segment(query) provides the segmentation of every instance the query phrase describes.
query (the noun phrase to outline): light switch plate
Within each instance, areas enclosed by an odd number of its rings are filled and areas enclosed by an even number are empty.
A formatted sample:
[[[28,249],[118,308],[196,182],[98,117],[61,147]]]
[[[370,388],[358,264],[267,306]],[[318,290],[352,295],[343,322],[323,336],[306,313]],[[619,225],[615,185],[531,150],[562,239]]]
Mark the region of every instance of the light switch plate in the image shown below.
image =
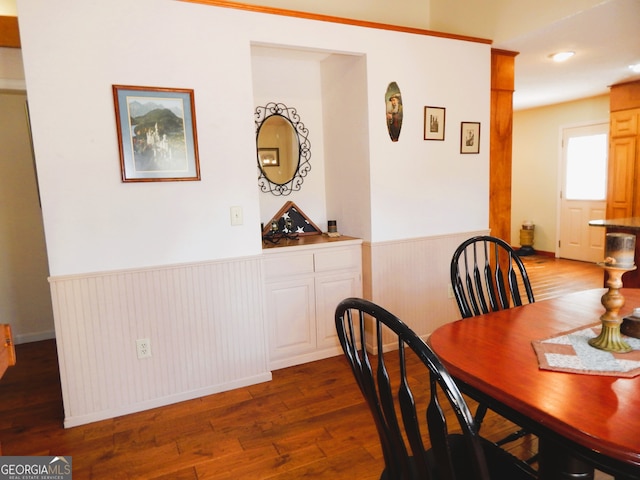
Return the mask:
[[[231,226],[243,225],[243,214],[242,207],[240,206],[233,206],[230,209]]]

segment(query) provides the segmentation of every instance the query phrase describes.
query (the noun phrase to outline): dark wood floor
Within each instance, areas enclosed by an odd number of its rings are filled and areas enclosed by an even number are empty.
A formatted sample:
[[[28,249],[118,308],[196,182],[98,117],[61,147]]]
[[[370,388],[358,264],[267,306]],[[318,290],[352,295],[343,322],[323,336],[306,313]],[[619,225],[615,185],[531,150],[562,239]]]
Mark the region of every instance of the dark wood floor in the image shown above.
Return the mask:
[[[217,479],[297,479],[301,478],[362,480],[379,478],[383,464],[376,434],[363,401],[345,361],[341,356],[273,372],[273,381],[152,410],[68,429],[62,428],[63,412],[54,341],[44,341],[17,346],[18,363],[0,381],[0,440],[3,455],[56,455],[73,456],[73,479],[164,479],[168,480]],[[602,286],[602,270],[591,264],[533,256],[524,258],[538,301],[556,294]],[[513,426],[495,416],[489,416],[483,427],[483,435],[496,439]],[[535,439],[523,439],[513,452],[525,456],[536,448]]]

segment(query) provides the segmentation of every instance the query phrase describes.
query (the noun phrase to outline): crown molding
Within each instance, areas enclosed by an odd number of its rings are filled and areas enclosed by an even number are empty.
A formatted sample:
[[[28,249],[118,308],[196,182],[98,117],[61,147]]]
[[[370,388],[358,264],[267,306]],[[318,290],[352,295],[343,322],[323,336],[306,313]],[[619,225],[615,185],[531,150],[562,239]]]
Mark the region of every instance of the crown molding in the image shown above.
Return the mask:
[[[260,13],[277,15],[343,24],[371,28],[394,31],[466,41],[487,44],[491,44],[492,40],[468,36],[451,34],[429,30],[403,26],[351,19],[346,18],[305,12],[243,3],[239,2],[224,0],[178,0],[188,3],[194,3],[226,8],[231,8]]]

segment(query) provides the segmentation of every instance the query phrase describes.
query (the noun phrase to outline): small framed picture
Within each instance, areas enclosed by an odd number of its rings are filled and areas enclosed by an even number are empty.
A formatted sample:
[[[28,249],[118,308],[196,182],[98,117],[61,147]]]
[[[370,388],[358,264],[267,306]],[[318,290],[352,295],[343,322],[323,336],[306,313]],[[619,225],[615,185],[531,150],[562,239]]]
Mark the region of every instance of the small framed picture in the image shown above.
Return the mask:
[[[262,167],[280,166],[279,155],[279,148],[275,147],[273,148],[258,148],[258,152],[260,164],[261,168]]]
[[[461,133],[460,154],[478,154],[480,150],[480,122],[461,122]]]
[[[424,140],[436,140],[443,141],[445,137],[445,119],[446,109],[441,107],[424,106]]]
[[[200,180],[200,175],[193,90],[183,89],[113,85],[113,90],[120,155],[122,182],[182,181]]]

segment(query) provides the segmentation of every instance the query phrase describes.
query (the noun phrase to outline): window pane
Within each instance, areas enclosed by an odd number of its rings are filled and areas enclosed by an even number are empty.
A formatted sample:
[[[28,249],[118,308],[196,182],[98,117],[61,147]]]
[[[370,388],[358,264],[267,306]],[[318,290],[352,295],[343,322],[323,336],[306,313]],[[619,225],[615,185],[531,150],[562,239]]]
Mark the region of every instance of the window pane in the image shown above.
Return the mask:
[[[569,138],[567,148],[567,171],[566,200],[604,200],[606,196],[607,138],[605,134],[594,135]]]

